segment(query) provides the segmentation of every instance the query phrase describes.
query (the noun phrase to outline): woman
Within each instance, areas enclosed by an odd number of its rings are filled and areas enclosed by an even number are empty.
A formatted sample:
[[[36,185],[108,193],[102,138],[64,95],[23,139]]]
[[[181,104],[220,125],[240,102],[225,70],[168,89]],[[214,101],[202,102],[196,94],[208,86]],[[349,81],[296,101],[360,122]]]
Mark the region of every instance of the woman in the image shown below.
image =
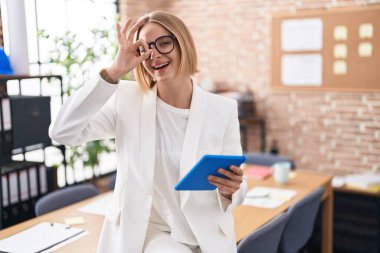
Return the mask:
[[[236,252],[232,208],[241,203],[245,194],[245,184],[242,171],[239,167],[231,166],[232,172],[220,169],[220,173],[226,175],[227,179],[211,176],[208,181],[218,187],[216,191],[188,191],[178,192],[173,189],[176,184],[204,154],[241,154],[239,127],[236,102],[201,90],[191,77],[196,71],[197,59],[193,40],[187,28],[181,20],[172,14],[156,11],[144,16],[128,31],[131,24],[131,18],[122,26],[116,25],[119,49],[112,65],[103,70],[66,101],[50,129],[50,137],[60,143],[67,145],[77,145],[97,139],[115,138],[117,150],[117,178],[112,201],[107,211],[97,252],[158,253],[182,252],[227,253]],[[137,81],[119,81],[120,77],[134,69]]]

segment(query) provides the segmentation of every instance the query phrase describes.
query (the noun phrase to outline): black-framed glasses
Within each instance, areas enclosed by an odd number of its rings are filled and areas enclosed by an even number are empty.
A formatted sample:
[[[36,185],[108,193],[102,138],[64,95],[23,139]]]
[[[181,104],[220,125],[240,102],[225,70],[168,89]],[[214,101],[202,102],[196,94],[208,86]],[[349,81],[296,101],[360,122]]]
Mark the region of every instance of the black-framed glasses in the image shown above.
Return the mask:
[[[176,37],[173,35],[165,35],[158,38],[153,42],[148,43],[149,48],[151,49],[154,47],[159,53],[164,54],[169,54],[174,49],[174,45]],[[145,51],[144,47],[140,46],[138,51],[140,54],[140,55],[144,53]]]

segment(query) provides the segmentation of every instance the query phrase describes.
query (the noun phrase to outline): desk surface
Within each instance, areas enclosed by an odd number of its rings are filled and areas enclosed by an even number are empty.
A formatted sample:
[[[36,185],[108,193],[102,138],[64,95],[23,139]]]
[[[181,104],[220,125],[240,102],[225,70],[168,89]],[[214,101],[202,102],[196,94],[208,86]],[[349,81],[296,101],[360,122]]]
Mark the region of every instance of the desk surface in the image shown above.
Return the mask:
[[[326,188],[330,188],[332,176],[306,172],[297,172],[295,177],[289,180],[289,183],[285,185],[280,185],[275,183],[272,178],[261,181],[248,180],[248,188],[251,188],[255,186],[261,186],[272,187],[295,190],[297,193],[294,198],[277,208],[273,209],[268,209],[246,206],[239,206],[233,210],[235,221],[235,233],[237,241],[239,241],[252,231],[262,226],[282,212],[288,209],[293,204],[306,196],[321,186]],[[322,199],[323,200],[330,196],[331,193],[327,190]]]
[[[332,200],[331,185],[331,176],[305,172],[297,172],[296,177],[292,178],[287,185],[282,186],[275,184],[271,178],[263,181],[255,181],[249,180],[248,185],[249,189],[255,186],[280,187],[278,188],[297,190],[296,196],[290,201],[275,209],[267,209],[244,206],[239,206],[234,210],[235,226],[235,231],[237,242],[252,231],[257,229],[275,217],[275,216],[284,211],[293,203],[304,197],[320,186],[324,186],[327,190],[323,198],[325,201],[330,200],[323,210],[322,225],[323,229],[322,234],[323,252],[332,252],[332,203],[329,202]],[[27,221],[5,229],[0,232],[0,239],[4,238],[23,230],[33,225],[43,221],[64,223],[64,219],[67,218],[82,216],[85,220],[85,225],[78,226],[86,229],[90,234],[59,249],[55,252],[79,252],[78,249],[82,252],[95,252],[104,217],[102,216],[83,213],[78,211],[79,208],[89,203],[102,196],[102,195],[95,197]]]

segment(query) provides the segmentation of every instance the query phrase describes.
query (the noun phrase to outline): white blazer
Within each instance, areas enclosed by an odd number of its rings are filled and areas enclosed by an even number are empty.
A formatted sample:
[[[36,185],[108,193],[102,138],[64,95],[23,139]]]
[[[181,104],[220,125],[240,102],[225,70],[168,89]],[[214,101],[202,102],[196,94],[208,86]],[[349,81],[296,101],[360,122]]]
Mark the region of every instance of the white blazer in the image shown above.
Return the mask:
[[[120,81],[118,85],[109,84],[98,75],[88,82],[64,103],[54,123],[50,125],[49,134],[52,139],[61,144],[73,146],[100,139],[115,138],[117,154],[117,177],[113,197],[107,211],[98,246],[98,252],[129,253],[141,253],[148,224],[152,202],[155,159],[156,102],[157,94],[156,87],[144,93],[135,81]],[[242,154],[236,101],[204,91],[193,82],[193,92],[191,105],[180,163],[180,177],[182,178],[204,154]],[[236,252],[232,208],[243,202],[246,191],[246,181],[233,196],[231,204],[227,207],[223,204],[219,191],[181,191],[180,196],[181,208],[196,238],[203,253],[227,253]],[[172,231],[176,229],[176,225],[172,221],[170,225]],[[169,222],[174,219],[167,213]]]

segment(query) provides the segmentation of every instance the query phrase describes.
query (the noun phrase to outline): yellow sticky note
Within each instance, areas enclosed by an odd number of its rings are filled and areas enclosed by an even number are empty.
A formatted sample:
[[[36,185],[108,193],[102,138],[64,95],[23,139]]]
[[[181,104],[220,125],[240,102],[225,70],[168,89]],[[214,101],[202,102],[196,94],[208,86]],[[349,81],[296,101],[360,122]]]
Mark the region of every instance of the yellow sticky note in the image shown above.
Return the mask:
[[[82,217],[75,217],[71,218],[68,218],[64,219],[65,224],[71,226],[76,225],[80,225],[85,224],[84,218]]]
[[[373,24],[369,23],[364,23],[359,26],[359,37],[362,39],[368,38],[372,38],[373,37],[374,29]]]
[[[334,68],[333,66],[334,74],[337,75],[345,75],[347,72],[347,65],[346,61],[342,60],[339,60],[334,62]]]
[[[347,58],[347,46],[344,44],[338,44],[334,46],[334,57],[337,58]]]
[[[348,34],[348,30],[346,26],[335,26],[334,29],[334,39],[338,41],[341,40],[347,40]]]
[[[372,56],[373,48],[372,44],[367,42],[362,42],[364,43],[360,43],[358,49],[358,53],[360,57],[370,57]]]

